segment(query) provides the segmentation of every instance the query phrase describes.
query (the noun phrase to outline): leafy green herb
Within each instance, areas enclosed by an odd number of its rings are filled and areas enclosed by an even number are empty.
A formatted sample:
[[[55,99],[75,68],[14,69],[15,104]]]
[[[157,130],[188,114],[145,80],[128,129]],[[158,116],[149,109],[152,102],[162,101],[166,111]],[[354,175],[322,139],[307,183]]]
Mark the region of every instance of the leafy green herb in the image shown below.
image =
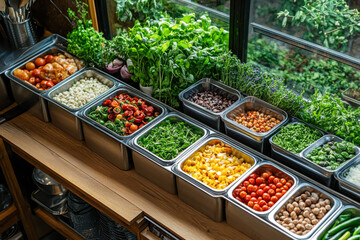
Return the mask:
[[[170,160],[176,157],[183,151],[202,137],[202,133],[201,133],[188,123],[182,122],[176,122],[174,123],[170,120],[165,120],[156,127],[150,131],[147,136],[139,139],[139,145],[143,147],[156,155],[161,158],[165,160]]]
[[[119,20],[123,22],[132,21],[134,22],[136,20],[143,21],[148,18],[151,19],[158,19],[161,15],[164,9],[162,0],[137,0],[139,1],[133,0],[115,0],[116,4],[117,4],[116,8],[116,12]]]
[[[295,154],[298,154],[307,147],[309,146],[321,137],[321,133],[318,131],[309,127],[302,123],[297,124],[290,124],[284,127],[282,127],[280,131],[273,138],[273,142],[277,145]]]
[[[344,141],[340,142],[336,142],[330,141],[322,146],[311,151],[312,152],[305,157],[323,167],[333,170],[337,168],[342,164],[348,160],[352,159],[355,155],[355,151],[354,144]]]

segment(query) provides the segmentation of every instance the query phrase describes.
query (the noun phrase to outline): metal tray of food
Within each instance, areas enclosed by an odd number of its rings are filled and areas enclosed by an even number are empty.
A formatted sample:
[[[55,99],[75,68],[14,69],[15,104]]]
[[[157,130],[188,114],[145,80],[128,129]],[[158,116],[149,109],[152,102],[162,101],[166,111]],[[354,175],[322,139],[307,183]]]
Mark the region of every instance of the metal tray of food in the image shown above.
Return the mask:
[[[269,235],[273,239],[293,239],[274,227],[268,218],[270,213],[289,196],[291,196],[293,192],[297,187],[300,180],[294,175],[283,169],[277,165],[271,162],[262,162],[257,165],[255,170],[246,174],[245,179],[255,172],[271,170],[274,173],[279,173],[279,176],[282,176],[288,180],[293,180],[293,185],[269,210],[262,212],[254,210],[233,197],[233,193],[237,186],[241,183],[240,181],[230,189],[225,196],[226,201],[225,202],[226,222],[231,226],[248,235],[253,237],[255,239],[269,239]]]
[[[80,112],[78,116],[81,120],[85,142],[88,147],[99,155],[119,168],[123,170],[129,170],[131,167],[131,162],[129,156],[129,150],[127,147],[131,139],[140,132],[141,132],[150,127],[165,115],[167,111],[161,104],[138,91],[129,89],[125,87],[120,87],[115,90],[100,98],[95,102]],[[121,136],[102,125],[89,117],[88,114],[98,106],[102,105],[105,100],[113,97],[122,93],[134,97],[138,97],[145,100],[150,105],[154,107],[155,111],[159,112],[159,115],[152,121],[128,136]]]
[[[265,216],[270,213],[273,209],[275,209],[278,204],[290,194],[291,194],[293,190],[297,187],[299,181],[298,177],[282,168],[271,162],[262,162],[258,164],[257,164],[256,168],[251,171],[246,173],[246,176],[244,176],[243,181],[239,182],[235,185],[230,188],[227,192],[226,197],[231,199],[232,201],[237,203],[236,205],[244,207],[248,209],[257,215]],[[249,207],[235,198],[233,195],[234,190],[236,189],[238,185],[247,179],[251,174],[255,173],[259,175],[260,177],[259,173],[262,173],[267,171],[270,171],[275,174],[273,175],[279,178],[284,178],[288,181],[292,181],[293,182],[291,187],[269,210],[265,211],[257,211]]]
[[[81,122],[77,115],[83,109],[90,105],[98,99],[106,95],[113,90],[119,85],[117,81],[111,76],[95,68],[87,68],[83,71],[75,74],[71,76],[67,79],[58,84],[49,90],[44,96],[48,102],[48,108],[50,116],[54,125],[78,140],[83,140],[83,134]],[[97,96],[81,107],[77,108],[71,108],[60,102],[54,99],[58,94],[68,90],[72,87],[74,83],[84,78],[92,78],[90,77],[98,79],[98,81],[108,86],[109,90]]]
[[[214,112],[191,101],[187,99],[197,93],[205,91],[212,91],[216,92],[220,95],[234,101],[231,105],[238,103],[243,97],[240,92],[232,88],[217,81],[210,79],[202,79],[191,86],[182,91],[179,95],[179,99],[183,102],[184,113],[219,131],[223,130],[223,126],[221,118],[222,113],[225,109],[217,113]]]
[[[360,92],[358,90],[354,90],[354,89],[349,88],[342,92],[342,98],[350,103],[352,106],[357,108],[360,107]],[[353,94],[357,94],[358,97],[357,98],[351,97],[355,95]]]
[[[250,96],[243,99],[243,100],[238,103],[233,105],[223,112],[222,116],[221,116],[225,124],[225,130],[226,134],[243,143],[263,153],[268,153],[270,150],[270,146],[267,140],[282,126],[288,121],[288,116],[286,112],[274,106],[255,97]],[[263,133],[258,133],[238,123],[233,120],[235,116],[252,110],[258,111],[268,115],[272,116],[281,121],[281,122],[268,131]]]
[[[351,214],[352,217],[360,217],[360,209],[352,205],[344,205],[335,215],[325,223],[322,226],[315,234],[313,238],[314,239],[319,240],[324,239],[325,235],[326,237],[326,232],[332,227],[339,216],[345,214]],[[334,235],[330,237],[334,237],[336,235]]]
[[[269,215],[269,221],[275,226],[283,231],[294,239],[310,239],[313,234],[334,214],[342,208],[342,202],[334,196],[322,190],[314,185],[310,183],[302,183],[293,191],[291,195],[286,197],[282,202],[282,204],[278,205]],[[300,226],[294,224],[296,229],[291,230],[298,231],[303,231],[304,235],[297,234],[289,230],[276,221],[284,221],[289,216],[295,220],[299,219],[300,222],[301,218],[297,216],[302,212],[306,215],[308,213],[309,217],[306,217],[310,222],[305,221],[305,216],[303,215],[303,224],[296,223],[302,225]],[[289,215],[287,216],[281,214],[278,220],[276,220],[277,214],[284,209]],[[304,201],[303,195],[305,195],[306,200],[301,207],[298,203],[300,200]],[[323,199],[324,204],[322,205],[319,203],[320,199]],[[312,195],[312,193],[317,193],[317,201],[315,196]],[[328,205],[332,206],[329,210],[325,208]],[[307,197],[307,190],[311,195]],[[309,199],[309,203],[305,202]],[[310,228],[306,227],[310,224]],[[291,216],[294,214],[296,217]],[[326,200],[329,200],[328,204]],[[292,204],[296,202],[296,205]],[[295,212],[299,210],[299,213]],[[289,211],[293,211],[290,214]],[[313,219],[316,222],[312,222]],[[315,200],[313,203],[313,198]],[[309,210],[306,209],[307,206]],[[325,209],[323,212],[323,208]],[[284,219],[280,218],[284,217]],[[286,225],[290,225],[290,223]],[[308,224],[304,224],[305,222]]]
[[[194,148],[185,155],[183,157],[179,162],[173,166],[173,170],[177,176],[176,179],[179,198],[186,203],[218,222],[224,220],[224,199],[220,197],[223,196],[229,188],[230,188],[240,180],[241,180],[246,173],[252,170],[258,162],[257,158],[249,153],[241,147],[233,140],[214,134],[203,140],[201,144]],[[244,172],[225,188],[221,189],[216,189],[196,179],[185,172],[182,168],[185,161],[194,156],[199,152],[204,152],[206,146],[216,144],[221,142],[227,144],[231,149],[233,155],[239,158],[243,158],[247,162],[251,164],[251,167]]]
[[[24,59],[37,52],[41,49],[47,46],[56,42],[58,38],[62,38],[60,35],[54,34],[37,43],[31,47],[26,49],[13,49],[8,45],[6,43],[6,37],[5,39],[1,37],[1,30],[0,32],[0,110],[10,105],[13,101],[10,85],[10,81],[4,74],[6,70]],[[1,29],[1,25],[0,28]]]
[[[322,167],[313,162],[306,157],[315,149],[318,148],[331,141],[340,142],[344,140],[334,135],[325,135],[305,149],[300,153],[300,157],[301,157],[304,164],[309,165],[316,172],[322,176],[330,177],[332,182],[334,180],[333,175],[334,177],[335,172],[339,171],[349,164],[360,155],[360,151],[359,147],[355,146],[354,145],[355,152],[355,156],[352,158],[341,164],[338,168],[334,170],[328,169],[326,167]]]
[[[171,170],[171,166],[176,162],[182,158],[182,156],[202,142],[204,138],[208,135],[209,131],[205,127],[201,125],[186,119],[184,115],[172,112],[168,114],[162,119],[155,124],[150,128],[135,137],[132,141],[131,147],[133,148],[132,154],[135,170],[137,172],[168,192],[176,195],[176,188],[175,175]],[[147,136],[153,128],[156,128],[160,123],[168,119],[174,122],[182,121],[187,123],[191,125],[197,132],[202,134],[203,136],[173,159],[171,160],[165,160],[161,158],[144,148],[138,144],[138,140],[142,138]]]
[[[359,166],[360,168],[360,157],[339,171],[335,173],[335,178],[337,181],[339,190],[346,195],[347,195],[355,200],[360,202],[360,185],[356,185],[355,183],[351,182],[345,178],[349,172],[349,171],[352,167]]]
[[[59,38],[60,40],[42,50],[41,52],[31,56],[10,69],[7,70],[5,74],[10,80],[11,89],[13,93],[15,101],[20,104],[21,103],[29,101],[34,101],[34,106],[29,110],[32,114],[43,121],[48,122],[50,121],[50,119],[47,107],[47,103],[42,96],[45,93],[50,90],[45,90],[41,91],[32,85],[16,77],[13,72],[19,68],[24,68],[26,64],[30,61],[34,61],[38,57],[43,57],[48,54],[62,53],[68,56],[73,58],[71,55],[66,52],[66,40]],[[78,68],[77,72],[81,71],[84,68],[79,61],[74,58]]]

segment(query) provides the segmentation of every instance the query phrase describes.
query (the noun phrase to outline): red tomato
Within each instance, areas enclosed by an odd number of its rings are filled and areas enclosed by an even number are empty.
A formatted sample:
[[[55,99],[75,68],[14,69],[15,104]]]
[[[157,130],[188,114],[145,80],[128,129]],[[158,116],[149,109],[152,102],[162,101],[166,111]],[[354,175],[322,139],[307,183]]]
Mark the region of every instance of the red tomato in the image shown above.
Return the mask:
[[[250,201],[246,204],[250,207],[253,208],[254,204],[252,201]]]
[[[291,188],[292,187],[292,183],[288,182],[287,181],[286,186],[288,186],[288,188]]]
[[[283,189],[287,191],[289,188],[286,184],[285,186],[284,184]]]
[[[248,194],[244,191],[241,191],[239,195],[240,197],[240,198],[244,199],[247,195]]]
[[[138,130],[138,126],[135,124],[132,124],[130,127],[130,131],[132,132],[136,132],[134,131]]]
[[[254,204],[253,209],[257,211],[262,211],[262,210],[259,204]]]
[[[259,203],[262,199],[263,201],[263,198],[262,197],[258,197],[257,199]]]
[[[268,193],[264,193],[262,196],[265,201],[267,202],[271,200],[271,198],[269,194]]]
[[[258,189],[256,192],[256,193],[258,196],[262,196],[264,193],[263,189]]]
[[[51,88],[52,86],[53,88],[54,84],[52,81],[48,81],[46,85],[47,85],[47,87]]]
[[[279,188],[283,187],[283,184],[279,182],[279,183],[276,184],[276,187]]]
[[[268,186],[266,186],[263,188],[264,192],[268,192],[271,188]]]
[[[274,176],[269,176],[268,181],[270,183],[272,183],[275,178]]]
[[[272,196],[271,199],[272,202],[276,203],[278,200],[279,199],[275,196]]]
[[[256,179],[258,176],[256,173],[252,173],[249,177],[250,178]]]
[[[262,176],[266,181],[268,179],[270,175],[266,172],[265,171],[262,175]]]
[[[264,178],[260,177],[257,177],[256,180],[256,184],[259,185],[263,183],[264,182]]]
[[[280,188],[276,188],[275,191],[277,193],[281,192],[282,190]]]
[[[266,186],[266,184],[262,183],[264,184],[260,184],[259,188],[262,189],[264,189]]]
[[[274,202],[270,201],[266,204],[271,208],[274,204]]]
[[[235,196],[240,195],[238,194],[242,191],[240,189],[236,188],[233,192],[233,196]]]
[[[41,83],[40,83],[42,88],[44,88],[44,90],[47,86],[47,81],[43,81],[45,80],[41,81]]]
[[[46,63],[51,63],[52,62],[54,57],[52,56],[54,55],[47,55],[43,58],[45,58]]]
[[[274,178],[273,181],[274,184],[276,184],[280,182],[279,178]]]
[[[39,77],[41,73],[41,71],[42,70],[38,69],[35,68],[32,73],[33,76],[35,77]]]
[[[270,189],[267,193],[272,196],[275,195],[275,190],[274,189]]]
[[[281,178],[280,180],[280,184],[281,182],[284,186],[285,185],[287,181],[286,180],[285,178]]]
[[[249,184],[251,184],[247,181],[244,181],[243,184],[244,187],[248,187]]]
[[[36,66],[35,65],[33,62],[28,62],[25,66],[27,70],[30,70],[28,71],[33,70],[34,70]]]
[[[249,193],[255,192],[254,191],[254,186],[250,184],[249,186],[248,184],[247,191]]]
[[[251,178],[248,180],[250,184],[254,185],[255,183],[255,179],[253,178]]]
[[[29,83],[35,85],[36,83],[35,77],[30,77],[29,79]]]
[[[271,208],[267,205],[266,205],[262,207],[263,211],[266,211],[270,209]]]
[[[256,197],[257,196],[256,192],[251,192],[253,193],[250,193],[251,198],[252,197]]]
[[[260,202],[259,200],[259,205],[262,207],[267,204],[265,200],[261,200]]]
[[[259,202],[257,201],[259,200],[255,197],[253,197],[249,200],[255,203]]]
[[[283,190],[281,192],[283,196],[287,191],[285,190]]]
[[[45,59],[40,57],[35,60],[35,64],[38,66],[44,66],[46,63]]]
[[[282,194],[280,193],[276,193],[275,195],[279,200],[282,196]]]
[[[243,199],[247,202],[250,201],[251,197],[250,195],[246,195],[245,199]]]

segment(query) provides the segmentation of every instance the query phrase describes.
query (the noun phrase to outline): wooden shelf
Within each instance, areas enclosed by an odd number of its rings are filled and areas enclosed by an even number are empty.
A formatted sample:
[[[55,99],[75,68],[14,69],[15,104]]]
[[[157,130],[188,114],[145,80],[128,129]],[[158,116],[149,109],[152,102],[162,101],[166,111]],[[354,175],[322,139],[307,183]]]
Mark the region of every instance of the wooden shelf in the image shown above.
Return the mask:
[[[160,240],[160,238],[159,238],[151,232],[150,231],[148,227],[145,227],[147,228],[143,230],[140,235],[141,236],[140,240]]]
[[[5,231],[9,228],[15,224],[20,220],[18,214],[15,204],[13,203],[11,206],[2,212],[0,214],[0,233],[4,232]]]
[[[60,221],[58,220],[52,215],[45,210],[44,210],[40,208],[36,208],[34,211],[36,215],[40,218],[47,224],[63,236],[68,239],[77,240],[84,240],[84,238],[82,237],[72,229]]]
[[[70,190],[108,216],[139,236],[143,225],[139,224],[139,219],[146,215],[177,236],[183,239],[235,239],[250,240],[247,236],[229,226],[225,222],[217,223],[181,201],[177,196],[166,192],[139,175],[134,170],[122,171],[87,148],[84,142],[75,140],[49,123],[45,123],[26,113],[10,121],[0,125],[0,135],[11,146],[14,151],[27,161],[51,176]]]

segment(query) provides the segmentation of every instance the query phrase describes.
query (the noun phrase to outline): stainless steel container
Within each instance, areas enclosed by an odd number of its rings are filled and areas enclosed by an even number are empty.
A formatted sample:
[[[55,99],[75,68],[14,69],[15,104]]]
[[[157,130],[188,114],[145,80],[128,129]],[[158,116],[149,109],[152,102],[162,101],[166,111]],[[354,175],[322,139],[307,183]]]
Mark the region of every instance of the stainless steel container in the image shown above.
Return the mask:
[[[179,198],[186,203],[211,218],[215,221],[219,222],[224,220],[224,208],[225,210],[224,200],[221,196],[225,194],[228,189],[235,185],[239,181],[244,178],[247,172],[251,172],[257,163],[258,162],[257,158],[252,155],[242,148],[233,140],[217,135],[211,135],[210,138],[205,139],[199,148],[194,148],[183,157],[181,161],[174,165],[173,170],[177,175],[176,179]],[[213,188],[194,178],[182,170],[182,166],[186,160],[194,156],[198,152],[203,152],[206,146],[215,144],[220,141],[231,146],[233,152],[232,154],[239,158],[244,158],[246,162],[252,163],[252,167],[225,188],[220,190]]]
[[[56,181],[48,175],[41,171],[40,169],[34,168],[32,176],[35,183],[37,185],[40,190],[49,195],[63,195],[67,193],[67,189],[61,184]]]
[[[328,142],[333,141],[337,142],[341,142],[344,141],[340,138],[334,135],[326,135],[321,138],[305,149],[300,153],[300,157],[302,158],[302,162],[313,170],[314,174],[318,175],[318,178],[323,178],[327,180],[325,181],[331,181],[325,185],[332,186],[333,186],[335,180],[334,175],[337,171],[341,171],[344,167],[350,164],[355,159],[360,155],[360,151],[359,147],[355,146],[354,145],[355,153],[355,157],[341,164],[337,169],[333,170],[322,167],[313,162],[306,157],[313,151],[313,150],[322,146]]]
[[[1,37],[1,25],[0,28],[0,110],[10,105],[14,101],[11,92],[10,81],[5,75],[6,70],[16,64],[20,61],[39,51],[41,49],[49,45],[54,43],[59,36],[55,34],[50,36],[33,46],[25,50],[23,49],[12,49],[7,43],[7,39]]]
[[[349,172],[350,168],[356,166],[360,164],[360,158],[358,158],[350,164],[345,167],[341,170],[336,173],[335,175],[335,179],[336,179],[338,183],[338,187],[341,193],[343,193],[356,201],[360,202],[360,185],[357,185],[349,181],[345,178]]]
[[[269,215],[269,219],[272,224],[280,229],[285,232],[289,235],[294,239],[310,239],[313,234],[335,213],[342,207],[342,202],[338,199],[330,194],[327,193],[322,190],[314,185],[309,183],[303,183],[298,186],[294,191],[292,195],[286,197],[282,203],[275,208]],[[330,199],[331,208],[324,216],[307,234],[303,235],[298,235],[290,231],[275,221],[275,215],[282,209],[286,206],[288,202],[293,201],[298,196],[305,192],[305,191],[314,192],[318,193],[322,199]]]
[[[327,176],[318,172],[317,169],[313,168],[309,163],[300,156],[300,153],[296,154],[286,150],[273,142],[273,138],[277,135],[276,134],[271,137],[269,141],[271,145],[271,157],[280,162],[286,165],[291,168],[296,170],[329,187],[334,183],[331,176]],[[296,120],[288,124],[298,124],[303,123]],[[316,128],[323,136],[324,133]],[[308,124],[304,123],[304,124],[312,128],[314,128]]]
[[[243,98],[239,91],[232,88],[217,81],[210,79],[203,79],[184,90],[179,94],[179,98],[183,103],[184,113],[194,118],[215,129],[219,131],[223,130],[224,127],[222,122],[221,117],[222,112],[216,113],[206,108],[192,102],[188,100],[188,98],[199,92],[209,91],[213,91],[226,98],[234,101],[233,105],[237,103]]]
[[[353,98],[349,96],[354,94],[353,93],[354,90],[350,88],[346,89],[346,90],[342,92],[342,98],[350,103],[351,105],[352,106],[356,108],[360,107],[360,101],[354,98]]]
[[[346,205],[342,207],[340,211],[339,211],[330,219],[317,231],[313,238],[313,239],[320,240],[325,236],[327,231],[333,226],[336,220],[340,215],[345,214],[350,214],[354,217],[360,217],[360,209],[355,207],[355,206],[350,205]]]
[[[274,106],[255,97],[250,96],[245,98],[237,104],[235,104],[227,109],[221,116],[225,124],[225,131],[227,135],[263,153],[270,153],[270,146],[268,140],[279,128],[287,122],[288,116],[286,112]],[[234,121],[234,118],[239,115],[253,110],[261,112],[276,118],[281,121],[280,123],[267,132],[263,133],[258,133]]]
[[[47,101],[41,96],[50,90],[41,91],[32,85],[14,76],[13,71],[19,68],[25,68],[25,64],[30,61],[34,61],[38,57],[42,57],[48,54],[62,53],[66,53],[66,40],[60,37],[57,37],[55,43],[47,47],[39,53],[39,52],[26,59],[20,63],[8,70],[7,69],[6,76],[11,80],[10,83],[11,87],[14,97],[15,101],[19,104],[26,101],[33,101],[35,104],[29,111],[35,116],[43,121],[48,122],[50,121],[50,119],[47,107]]]
[[[48,101],[48,106],[49,112],[52,122],[54,125],[73,137],[78,140],[83,140],[83,133],[82,128],[81,121],[78,116],[81,110],[89,106],[95,101],[100,98],[106,95],[110,92],[114,90],[118,84],[115,79],[111,76],[95,68],[86,68],[83,72],[77,73],[50,89],[44,96]],[[82,79],[91,77],[97,79],[102,83],[108,86],[110,89],[104,93],[96,97],[83,106],[79,108],[71,108],[59,102],[54,99],[58,94],[68,90],[72,87],[74,83]]]
[[[131,167],[127,146],[129,142],[134,136],[155,124],[157,120],[162,118],[166,114],[166,109],[161,104],[138,91],[134,91],[124,87],[120,87],[100,99],[99,97],[96,102],[92,104],[82,111],[78,116],[81,118],[85,142],[88,147],[102,157],[122,170],[129,170]],[[155,111],[159,112],[159,116],[157,117],[151,122],[129,136],[121,136],[112,131],[89,117],[88,114],[103,103],[105,99],[111,98],[122,93],[130,95],[132,97],[138,97],[143,99],[149,103],[154,107]]]
[[[184,154],[192,149],[198,145],[208,134],[208,130],[202,126],[185,118],[186,117],[177,113],[170,113],[150,128],[140,134],[133,139],[131,146],[133,150],[132,153],[134,163],[135,171],[160,187],[169,193],[176,194],[176,190],[175,175],[171,170],[171,166],[176,162],[181,159]],[[172,122],[183,122],[187,123],[198,133],[203,136],[173,159],[169,160],[165,160],[161,158],[139,145],[138,142],[141,139],[147,136],[151,133],[151,130],[159,126],[164,120],[169,120]]]
[[[257,173],[269,170],[275,174],[288,180],[293,180],[294,184],[282,198],[281,197],[277,203],[267,211],[261,212],[256,211],[244,204],[239,201],[233,197],[233,192],[240,183],[240,181],[227,191],[225,204],[226,220],[227,224],[244,233],[249,236],[251,236],[255,239],[269,239],[269,235],[273,239],[290,239],[271,225],[272,224],[268,221],[268,217],[272,210],[282,203],[287,196],[292,194],[292,193],[297,187],[299,180],[296,176],[288,172],[275,164],[268,162],[260,162],[256,167],[254,171],[249,171],[243,179],[245,179],[253,173]]]

